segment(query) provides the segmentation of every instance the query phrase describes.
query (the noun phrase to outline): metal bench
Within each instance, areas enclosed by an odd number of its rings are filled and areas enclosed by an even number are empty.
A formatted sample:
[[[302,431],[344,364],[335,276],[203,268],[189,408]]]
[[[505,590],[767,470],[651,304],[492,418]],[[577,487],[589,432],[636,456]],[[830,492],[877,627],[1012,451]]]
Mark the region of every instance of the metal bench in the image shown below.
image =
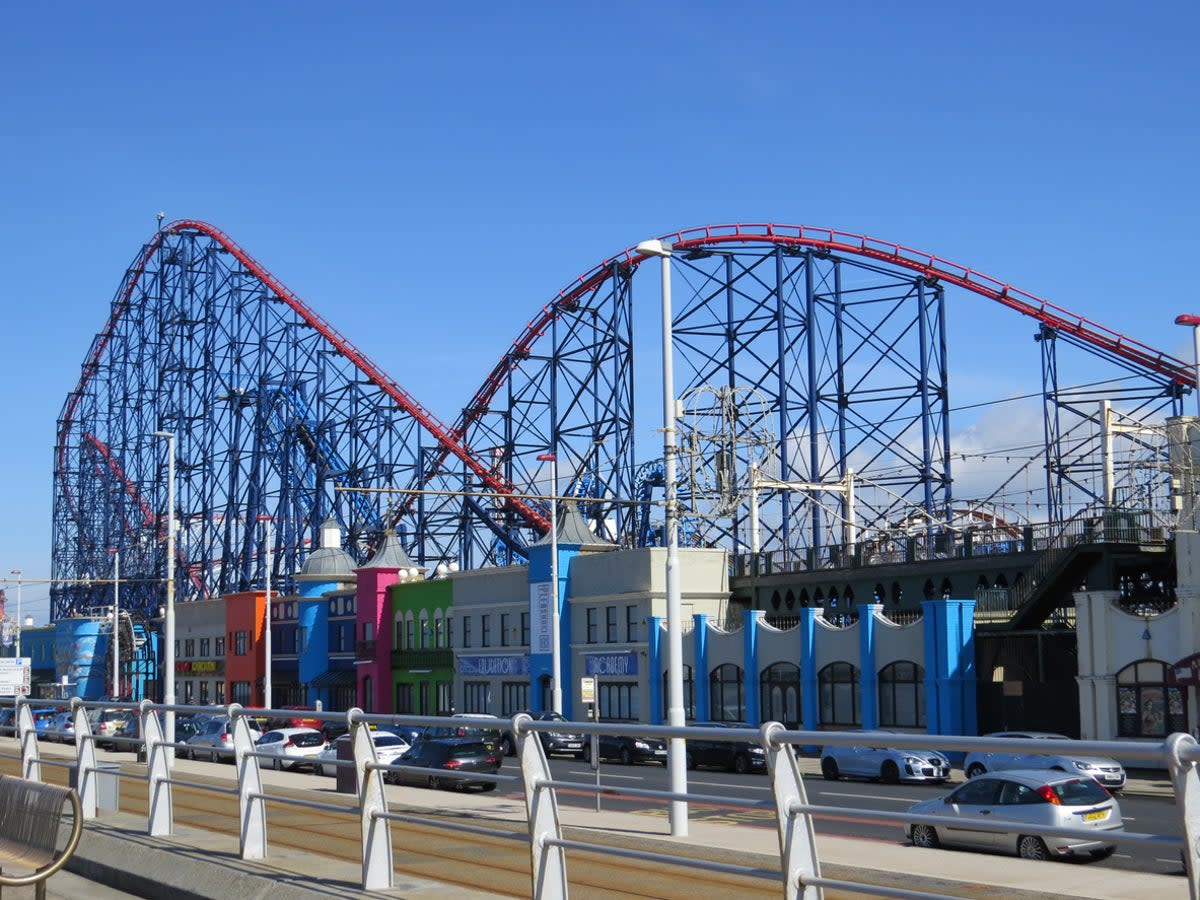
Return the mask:
[[[22,886],[35,885],[36,900],[44,900],[46,880],[65,865],[77,848],[82,833],[83,821],[80,799],[74,789],[3,775],[0,779],[0,891],[6,886]],[[70,835],[61,851],[57,848],[65,807],[70,804],[72,822]],[[3,874],[10,869],[28,873],[21,875]]]

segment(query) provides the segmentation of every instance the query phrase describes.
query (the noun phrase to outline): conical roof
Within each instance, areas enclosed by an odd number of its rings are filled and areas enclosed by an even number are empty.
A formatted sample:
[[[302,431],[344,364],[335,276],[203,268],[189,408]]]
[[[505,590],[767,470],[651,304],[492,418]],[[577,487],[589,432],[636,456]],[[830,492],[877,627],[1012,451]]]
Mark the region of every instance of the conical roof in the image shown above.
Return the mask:
[[[395,531],[389,528],[385,533],[385,540],[380,548],[371,559],[362,568],[390,568],[403,569],[416,568],[415,564],[406,552],[401,544]]]
[[[358,566],[353,557],[341,548],[341,529],[336,520],[331,517],[322,524],[321,531],[322,546],[310,555],[301,570],[300,577],[315,578],[324,578],[330,580],[345,580],[353,578],[353,573]]]

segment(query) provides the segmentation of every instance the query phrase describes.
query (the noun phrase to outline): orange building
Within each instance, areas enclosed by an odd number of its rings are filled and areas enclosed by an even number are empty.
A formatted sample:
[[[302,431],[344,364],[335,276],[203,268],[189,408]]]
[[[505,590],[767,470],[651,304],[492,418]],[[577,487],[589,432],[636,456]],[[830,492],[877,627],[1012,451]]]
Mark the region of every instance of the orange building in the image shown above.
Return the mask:
[[[226,695],[230,703],[236,703],[246,706],[265,706],[263,683],[265,669],[265,648],[263,631],[265,622],[265,591],[249,591],[225,595],[226,649]]]

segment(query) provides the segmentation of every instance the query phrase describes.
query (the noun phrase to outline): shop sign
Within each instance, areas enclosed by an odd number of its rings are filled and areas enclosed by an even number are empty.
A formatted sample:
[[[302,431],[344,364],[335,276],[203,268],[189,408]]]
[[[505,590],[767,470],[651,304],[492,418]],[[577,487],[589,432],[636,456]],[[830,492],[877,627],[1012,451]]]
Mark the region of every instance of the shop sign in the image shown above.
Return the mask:
[[[530,672],[530,662],[528,656],[506,655],[508,656],[458,656],[458,674],[466,676],[528,676]]]
[[[593,676],[632,676],[638,674],[637,654],[633,652],[620,652],[607,654],[591,654],[585,655],[586,674]]]

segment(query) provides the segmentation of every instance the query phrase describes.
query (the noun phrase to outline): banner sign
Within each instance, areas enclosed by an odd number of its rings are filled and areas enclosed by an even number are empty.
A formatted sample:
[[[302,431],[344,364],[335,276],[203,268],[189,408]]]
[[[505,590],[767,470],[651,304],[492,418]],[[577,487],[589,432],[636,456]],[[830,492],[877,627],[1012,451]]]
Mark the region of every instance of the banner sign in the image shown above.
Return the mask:
[[[552,628],[553,624],[552,585],[549,581],[530,585],[530,628],[531,654],[552,654]]]
[[[521,676],[528,677],[530,673],[530,661],[528,656],[507,655],[509,656],[458,656],[458,671],[461,676]]]
[[[585,665],[587,674],[593,676],[630,676],[638,674],[638,658],[636,652],[620,652],[605,654],[585,654]]]

